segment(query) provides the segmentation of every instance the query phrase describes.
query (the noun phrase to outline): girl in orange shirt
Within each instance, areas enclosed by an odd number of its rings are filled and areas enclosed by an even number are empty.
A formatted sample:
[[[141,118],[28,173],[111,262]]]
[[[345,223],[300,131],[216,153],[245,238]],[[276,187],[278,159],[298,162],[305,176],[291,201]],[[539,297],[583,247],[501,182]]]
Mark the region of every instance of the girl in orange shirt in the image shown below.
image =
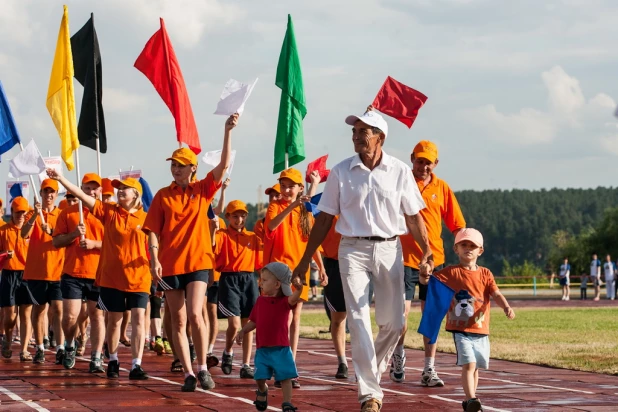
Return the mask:
[[[57,180],[80,200],[103,225],[105,234],[102,245],[100,261],[96,282],[100,289],[98,307],[108,313],[108,320],[106,330],[106,338],[110,355],[107,371],[107,378],[119,378],[118,348],[124,311],[130,310],[132,318],[131,348],[132,354],[132,366],[129,376],[129,380],[146,380],[148,376],[141,366],[145,335],[145,315],[152,280],[150,274],[148,257],[146,252],[147,236],[141,229],[147,216],[142,206],[142,187],[138,180],[132,178],[111,181],[113,186],[118,189],[118,204],[105,203],[86,194],[78,187],[52,169],[48,169],[47,173],[50,178]]]

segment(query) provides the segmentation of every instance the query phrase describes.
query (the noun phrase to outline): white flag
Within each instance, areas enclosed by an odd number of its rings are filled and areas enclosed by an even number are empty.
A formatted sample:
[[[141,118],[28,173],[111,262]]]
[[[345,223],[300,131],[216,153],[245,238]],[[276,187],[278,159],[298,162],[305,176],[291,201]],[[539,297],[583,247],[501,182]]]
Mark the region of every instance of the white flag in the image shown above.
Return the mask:
[[[40,153],[33,139],[19,154],[9,161],[9,178],[18,178],[25,175],[38,175],[46,169],[45,162]]]
[[[208,165],[214,168],[220,163],[221,159],[222,150],[218,150],[214,151],[210,151],[205,153],[202,158],[202,161]],[[227,171],[228,176],[231,176],[231,174],[234,164],[236,154],[236,150],[232,150],[230,157],[230,165]]]
[[[250,84],[245,84],[231,78],[225,85],[216,109],[215,114],[217,114],[229,116],[235,113],[242,115],[245,104],[249,97],[258,80],[257,77],[254,82]]]

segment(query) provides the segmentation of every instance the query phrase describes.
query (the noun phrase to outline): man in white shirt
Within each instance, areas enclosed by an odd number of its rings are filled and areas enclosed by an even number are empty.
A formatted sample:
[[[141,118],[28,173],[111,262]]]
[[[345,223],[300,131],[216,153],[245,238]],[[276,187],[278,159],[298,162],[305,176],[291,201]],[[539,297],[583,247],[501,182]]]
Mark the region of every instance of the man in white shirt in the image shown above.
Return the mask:
[[[398,238],[409,230],[423,251],[418,269],[424,274],[434,269],[426,228],[419,212],[425,205],[417,185],[405,163],[385,153],[382,148],[388,132],[388,125],[380,115],[370,110],[363,115],[346,117],[346,123],[353,126],[352,140],[356,154],[332,168],[318,207],[321,211],[314,224],[304,255],[293,276],[305,275],[313,254],[325,238],[331,226],[334,216],[339,215],[335,230],[342,235],[339,249],[339,261],[352,345],[352,357],[358,383],[358,395],[362,412],[377,412],[381,409],[383,394],[380,385],[381,374],[386,370],[404,325],[404,272],[401,244]],[[373,281],[375,300],[375,319],[380,329],[374,345],[370,319],[369,282]]]
[[[603,271],[604,279],[606,286],[606,295],[608,299],[613,300],[615,299],[615,282],[616,264],[611,260],[611,256],[608,254],[604,263],[603,261]]]
[[[597,301],[600,299],[600,290],[601,276],[600,272],[602,264],[598,258],[597,254],[592,254],[592,260],[590,266],[590,278],[594,288],[595,294],[594,300]]]

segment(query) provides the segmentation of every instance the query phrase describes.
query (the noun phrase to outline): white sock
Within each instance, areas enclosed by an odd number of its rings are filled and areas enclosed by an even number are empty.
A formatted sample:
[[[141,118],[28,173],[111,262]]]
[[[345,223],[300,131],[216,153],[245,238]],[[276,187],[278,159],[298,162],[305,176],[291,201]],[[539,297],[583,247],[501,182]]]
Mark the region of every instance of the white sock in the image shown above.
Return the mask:
[[[425,370],[432,369],[434,368],[435,357],[425,357]]]
[[[95,351],[91,352],[91,355],[98,359],[100,359],[102,356],[101,352],[98,352]]]
[[[214,345],[212,344],[211,343],[208,347],[208,354],[212,354],[214,349]]]
[[[242,365],[243,369],[245,367],[250,367],[250,365],[246,363],[243,363]]]
[[[199,373],[200,372],[202,371],[206,371],[208,370],[207,365],[198,365],[197,369]]]
[[[137,368],[135,367],[141,365],[141,359],[139,358],[134,358],[132,361],[132,369],[133,369]]]
[[[60,350],[64,350],[65,349],[64,345],[58,345],[56,348],[58,353]]]
[[[185,379],[189,376],[195,376],[193,372],[191,371],[192,372],[185,373]]]
[[[234,352],[233,351],[232,349],[230,352],[227,352],[225,349],[223,352],[224,355],[228,355],[232,356]]]
[[[403,343],[402,345],[397,345],[395,349],[394,354],[402,357],[405,356],[404,347]]]
[[[338,362],[338,364],[342,364],[342,363],[346,365],[347,366],[348,364],[346,356],[337,356]]]
[[[110,361],[118,361],[118,354],[117,352],[115,353],[110,353]]]
[[[69,342],[65,341],[65,347],[69,348],[73,348],[73,349],[75,348],[74,343],[75,343],[73,339],[71,342]]]
[[[37,348],[43,351],[45,350],[44,345],[45,344],[39,344],[41,345],[37,345]]]

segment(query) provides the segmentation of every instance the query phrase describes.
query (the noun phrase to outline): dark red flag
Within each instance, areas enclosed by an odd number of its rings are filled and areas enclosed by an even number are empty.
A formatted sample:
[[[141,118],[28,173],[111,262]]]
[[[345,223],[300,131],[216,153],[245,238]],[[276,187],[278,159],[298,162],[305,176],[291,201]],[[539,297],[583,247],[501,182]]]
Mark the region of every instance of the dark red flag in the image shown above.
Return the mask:
[[[423,106],[427,99],[427,97],[418,91],[407,86],[388,76],[375,98],[372,105],[375,109],[398,120],[411,128],[418,114],[419,109]]]
[[[0,269],[4,267],[5,262],[9,259],[8,254],[8,252],[2,252],[4,253],[0,253]]]
[[[310,174],[315,170],[319,171],[321,179],[319,183],[325,182],[331,170],[326,169],[326,162],[329,155],[325,155],[309,163],[307,168],[306,175],[306,182],[310,184]]]
[[[178,142],[187,144],[194,153],[199,154],[201,150],[198,133],[189,98],[181,70],[170,40],[166,31],[163,19],[160,19],[161,28],[150,38],[134,65],[141,72],[149,79],[174,116]]]

